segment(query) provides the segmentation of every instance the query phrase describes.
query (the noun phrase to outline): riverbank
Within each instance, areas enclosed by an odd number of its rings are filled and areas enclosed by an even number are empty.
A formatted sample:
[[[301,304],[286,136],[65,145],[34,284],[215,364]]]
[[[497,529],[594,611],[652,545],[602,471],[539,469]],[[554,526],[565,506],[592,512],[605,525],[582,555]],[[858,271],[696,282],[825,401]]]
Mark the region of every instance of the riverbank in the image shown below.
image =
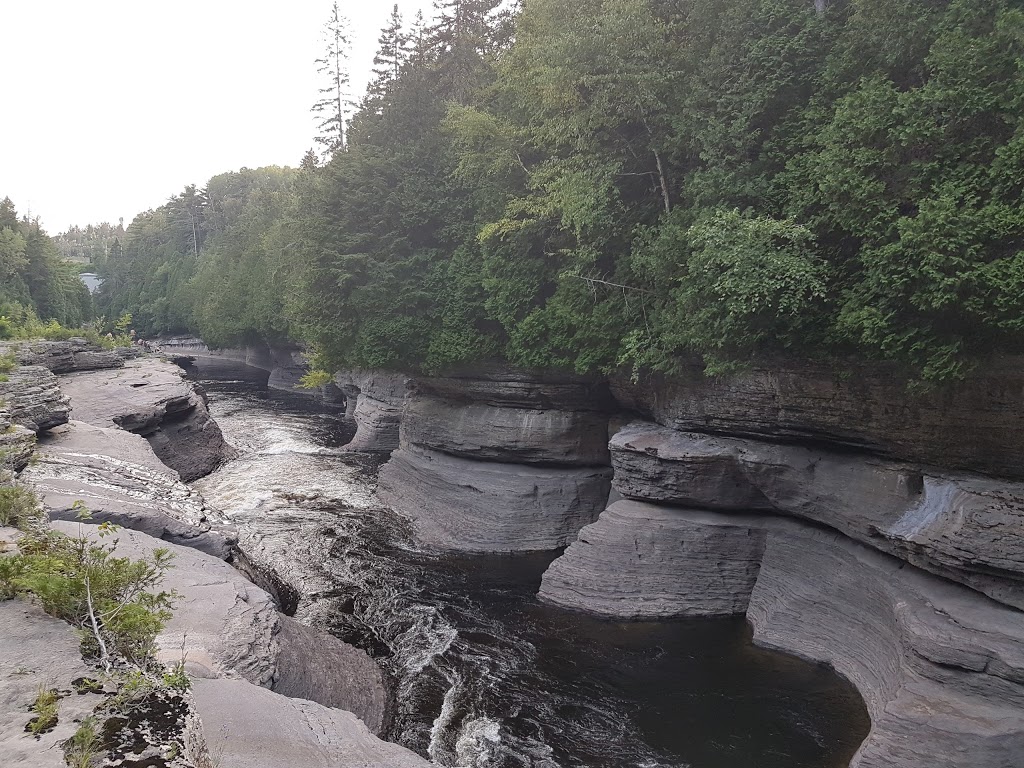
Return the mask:
[[[181,717],[183,755],[149,764],[245,766],[328,765],[426,766],[418,756],[371,735],[383,725],[386,693],[379,669],[366,654],[279,613],[273,598],[225,561],[237,556],[233,531],[220,527],[218,516],[168,463],[176,463],[191,475],[227,460],[234,454],[207,413],[205,402],[174,366],[156,357],[129,361],[111,358],[110,368],[58,379],[46,367],[27,365],[17,369],[21,408],[11,417],[38,434],[37,458],[21,471],[20,481],[36,489],[55,529],[97,539],[95,524],[107,521],[125,526],[116,536],[118,556],[141,557],[162,546],[175,556],[164,586],[178,592],[177,610],[157,638],[157,660],[172,664],[183,660],[194,685],[188,699],[191,715]],[[24,733],[16,748],[34,765],[53,764],[68,733],[59,730],[37,742]],[[74,637],[71,627],[18,612],[17,602],[3,604],[11,615],[6,629],[17,634],[24,622],[43,621],[58,635]],[[6,718],[20,721],[31,702],[23,685],[3,700]],[[35,668],[40,676],[58,675],[61,654],[49,661],[43,655]],[[59,521],[77,509],[79,501],[93,512],[89,523]],[[33,392],[49,393],[64,386],[73,394],[45,398],[36,409],[29,406]],[[257,725],[271,715],[278,721],[272,731]],[[191,449],[199,436],[200,465]],[[65,720],[85,716],[68,711]],[[16,539],[16,532],[4,530],[6,538]]]

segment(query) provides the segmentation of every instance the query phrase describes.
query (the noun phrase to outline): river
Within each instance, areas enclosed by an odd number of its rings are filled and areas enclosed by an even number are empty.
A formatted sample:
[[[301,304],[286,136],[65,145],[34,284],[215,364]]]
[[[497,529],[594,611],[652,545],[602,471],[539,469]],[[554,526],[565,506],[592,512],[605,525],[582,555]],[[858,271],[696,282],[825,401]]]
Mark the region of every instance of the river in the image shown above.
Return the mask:
[[[541,604],[535,596],[543,571],[557,552],[515,557],[437,555],[416,550],[403,521],[375,500],[376,458],[341,450],[353,431],[340,412],[311,403],[307,398],[266,389],[266,373],[235,364],[202,361],[186,370],[209,394],[211,412],[241,456],[195,485],[239,529],[243,546],[303,594],[295,615],[369,651],[389,676],[395,700],[385,735],[442,765],[470,768],[844,768],[870,726],[856,690],[829,669],[754,647],[745,621],[739,618],[617,624]]]

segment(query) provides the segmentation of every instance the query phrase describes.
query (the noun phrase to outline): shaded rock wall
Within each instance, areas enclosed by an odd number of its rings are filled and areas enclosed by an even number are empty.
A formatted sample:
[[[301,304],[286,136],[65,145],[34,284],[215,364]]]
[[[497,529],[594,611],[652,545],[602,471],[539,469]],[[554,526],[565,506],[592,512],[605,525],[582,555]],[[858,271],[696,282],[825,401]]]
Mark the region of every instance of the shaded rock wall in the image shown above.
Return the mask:
[[[5,381],[0,381],[0,400],[11,422],[35,432],[50,429],[68,421],[70,412],[70,403],[59,387],[57,379],[46,367],[35,365],[23,365],[4,375]]]
[[[181,370],[171,363],[152,357],[130,362],[121,370],[72,374],[61,379],[61,388],[71,399],[76,419],[101,427],[115,426],[145,436],[162,462],[179,473],[182,480],[187,482],[206,475],[235,453],[226,443],[217,424],[211,419],[202,392],[183,379]]]
[[[856,768],[904,766],[918,768],[959,768],[963,766],[1011,768],[1024,752],[1024,629],[1021,614],[829,531],[794,520],[765,515],[726,514],[626,501],[611,505],[545,573],[539,596],[549,602],[617,617],[656,618],[744,612],[753,625],[756,643],[829,664],[853,682],[864,698],[873,722],[871,732],[851,764]]]
[[[620,405],[678,430],[762,438],[786,442],[823,442],[950,469],[965,469],[1024,481],[1024,359],[1004,357],[979,368],[969,380],[932,391],[908,393],[905,380],[894,366],[857,364],[855,372],[814,364],[766,363],[741,374],[708,379],[695,364],[673,379],[653,376],[636,385],[623,376],[612,379],[611,386]]]
[[[406,375],[376,371],[347,371],[337,373],[334,379],[336,386],[344,393],[346,405],[346,415],[356,422],[357,430],[353,438],[346,446],[347,450],[385,453],[389,453],[399,447],[399,428],[402,418],[402,412],[409,392],[410,382]]]
[[[123,366],[126,360],[136,358],[142,353],[138,347],[119,347],[112,350],[106,350],[81,338],[74,338],[67,341],[12,341],[0,342],[0,355],[12,354],[21,366],[42,366],[56,374],[61,374],[82,371],[115,368]]]
[[[950,473],[849,453],[676,431],[653,424],[633,423],[618,432],[611,441],[616,491],[628,498],[709,509],[741,511],[762,510],[795,516],[828,526],[867,545],[899,557],[922,568],[967,585],[1005,603],[1024,609],[1024,485],[961,473]]]
[[[568,544],[582,526],[592,521],[606,503],[611,478],[607,450],[608,401],[593,398],[594,383],[573,377],[532,378],[516,371],[498,370],[464,376],[416,380],[401,417],[400,446],[379,474],[379,492],[384,502],[411,520],[418,541],[433,548],[472,551],[506,552],[554,549]]]

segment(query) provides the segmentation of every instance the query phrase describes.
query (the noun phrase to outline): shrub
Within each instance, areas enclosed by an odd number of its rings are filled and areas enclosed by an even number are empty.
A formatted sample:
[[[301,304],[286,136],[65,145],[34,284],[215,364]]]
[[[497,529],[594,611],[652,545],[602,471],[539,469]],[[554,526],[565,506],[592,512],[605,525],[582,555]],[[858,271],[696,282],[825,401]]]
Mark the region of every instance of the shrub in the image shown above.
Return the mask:
[[[12,485],[10,486],[0,486],[0,526],[12,526],[24,530],[43,517],[35,494],[26,487]]]

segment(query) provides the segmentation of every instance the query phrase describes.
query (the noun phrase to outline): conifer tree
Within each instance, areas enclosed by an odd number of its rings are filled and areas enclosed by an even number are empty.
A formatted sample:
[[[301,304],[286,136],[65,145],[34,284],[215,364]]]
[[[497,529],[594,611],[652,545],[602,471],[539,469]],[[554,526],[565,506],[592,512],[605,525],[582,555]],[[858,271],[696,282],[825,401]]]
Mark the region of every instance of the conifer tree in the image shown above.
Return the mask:
[[[316,59],[319,74],[324,78],[325,86],[319,89],[321,97],[310,110],[316,115],[318,133],[314,138],[323,148],[323,155],[327,160],[333,153],[345,148],[347,115],[350,104],[348,63],[351,44],[348,19],[340,14],[337,2],[335,2],[323,31],[324,51],[322,58]]]

